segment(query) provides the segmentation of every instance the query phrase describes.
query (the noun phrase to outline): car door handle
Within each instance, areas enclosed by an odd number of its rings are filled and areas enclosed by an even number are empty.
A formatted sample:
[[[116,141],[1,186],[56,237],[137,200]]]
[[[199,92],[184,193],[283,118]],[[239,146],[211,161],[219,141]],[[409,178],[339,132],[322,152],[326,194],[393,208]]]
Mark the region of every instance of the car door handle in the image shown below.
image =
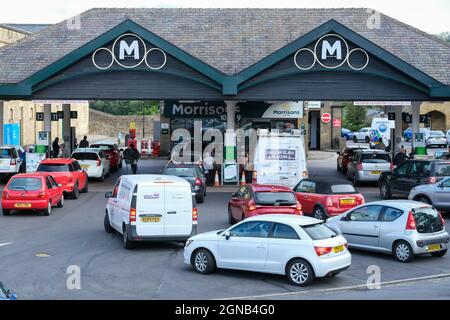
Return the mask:
[[[262,244],[260,245],[259,245],[255,248],[261,249],[266,247],[266,245]]]
[[[374,225],[373,227],[374,229],[378,229],[380,227],[378,225]]]
[[[174,211],[167,211],[167,214],[175,214],[178,212]]]

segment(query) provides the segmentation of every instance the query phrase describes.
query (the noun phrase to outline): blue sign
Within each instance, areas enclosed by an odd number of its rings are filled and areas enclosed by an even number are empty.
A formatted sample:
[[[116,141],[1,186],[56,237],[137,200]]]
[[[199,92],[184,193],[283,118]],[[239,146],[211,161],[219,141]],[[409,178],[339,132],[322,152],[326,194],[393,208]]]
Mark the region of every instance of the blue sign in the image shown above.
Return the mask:
[[[4,124],[3,127],[3,144],[9,145],[13,145],[17,146],[20,145],[20,124],[14,123],[16,124]]]

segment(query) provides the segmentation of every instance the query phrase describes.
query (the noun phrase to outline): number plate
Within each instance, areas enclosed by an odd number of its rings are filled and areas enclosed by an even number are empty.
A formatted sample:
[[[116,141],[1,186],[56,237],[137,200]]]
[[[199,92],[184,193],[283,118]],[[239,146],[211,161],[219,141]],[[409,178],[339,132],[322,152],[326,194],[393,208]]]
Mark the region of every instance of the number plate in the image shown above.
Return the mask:
[[[356,200],[352,198],[348,198],[350,199],[340,199],[340,204],[343,205],[354,205],[356,204]]]
[[[430,252],[439,251],[441,249],[441,245],[439,244],[432,244],[427,246],[427,251]]]
[[[91,166],[87,165],[83,164],[85,165],[80,165],[82,169],[87,169]]]
[[[140,217],[141,222],[146,223],[156,223],[161,221],[161,217],[157,216],[143,216],[145,217]]]
[[[377,175],[381,174],[381,171],[371,171],[371,174]]]
[[[17,208],[30,208],[31,206],[31,204],[29,203],[16,203],[15,206]]]
[[[344,249],[344,245],[339,245],[341,246],[334,247],[333,250],[334,253],[339,253],[343,251]]]

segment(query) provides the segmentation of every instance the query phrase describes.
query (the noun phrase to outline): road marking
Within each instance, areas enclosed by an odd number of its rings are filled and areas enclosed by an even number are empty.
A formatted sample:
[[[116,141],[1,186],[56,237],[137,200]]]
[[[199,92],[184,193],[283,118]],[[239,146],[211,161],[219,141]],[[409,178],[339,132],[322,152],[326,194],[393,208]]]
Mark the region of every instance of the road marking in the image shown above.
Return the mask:
[[[357,289],[368,289],[367,284],[363,284],[359,285],[356,285],[324,289],[318,289],[299,291],[258,295],[236,297],[222,298],[212,299],[215,300],[232,300],[253,299],[257,299],[275,297],[297,295],[301,294],[305,294],[324,293],[324,294]],[[420,281],[446,278],[450,278],[450,273],[446,273],[444,274],[440,274],[428,276],[411,278],[396,280],[382,282],[374,284],[370,284],[373,286],[377,285],[389,287],[387,286],[392,285],[404,285],[412,282],[416,282]]]
[[[9,242],[5,243],[0,243],[0,247],[5,246],[12,244],[12,242]]]

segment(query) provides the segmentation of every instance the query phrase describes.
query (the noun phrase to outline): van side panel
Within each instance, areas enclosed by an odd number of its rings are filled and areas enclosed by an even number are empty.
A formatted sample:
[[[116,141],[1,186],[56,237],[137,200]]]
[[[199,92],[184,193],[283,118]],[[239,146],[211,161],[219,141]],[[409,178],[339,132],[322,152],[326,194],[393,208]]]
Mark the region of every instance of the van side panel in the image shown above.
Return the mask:
[[[120,183],[117,195],[117,198],[113,200],[114,207],[113,218],[113,223],[120,232],[122,232],[122,228],[123,224],[129,224],[129,217],[131,200],[132,198],[133,186],[130,182],[123,178]]]
[[[160,185],[154,186],[139,186],[138,189],[136,215],[136,232],[138,236],[146,237],[147,236],[164,236],[164,228],[166,220],[164,201],[164,186]]]
[[[193,226],[192,221],[192,210],[193,206],[192,199],[192,192],[189,185],[181,186],[166,184],[165,187],[165,207],[166,211],[165,218],[165,237],[174,236],[187,235],[191,234]]]

